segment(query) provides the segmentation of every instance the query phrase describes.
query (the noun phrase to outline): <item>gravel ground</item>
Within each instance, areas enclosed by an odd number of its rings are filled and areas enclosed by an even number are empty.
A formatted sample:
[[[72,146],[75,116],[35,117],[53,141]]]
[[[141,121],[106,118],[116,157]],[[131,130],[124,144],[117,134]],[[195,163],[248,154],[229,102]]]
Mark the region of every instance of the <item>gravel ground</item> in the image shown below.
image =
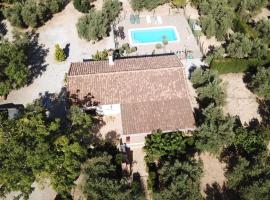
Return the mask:
[[[258,106],[259,106],[256,100],[256,95],[254,94],[249,90],[247,88],[244,82],[243,81],[243,74],[241,73],[237,73],[235,74],[230,74],[222,75],[221,78],[225,84],[227,94],[226,103],[224,110],[225,113],[228,113],[233,116],[237,115],[239,116],[242,123],[247,123],[253,118],[257,118],[260,122],[261,118],[258,112]]]

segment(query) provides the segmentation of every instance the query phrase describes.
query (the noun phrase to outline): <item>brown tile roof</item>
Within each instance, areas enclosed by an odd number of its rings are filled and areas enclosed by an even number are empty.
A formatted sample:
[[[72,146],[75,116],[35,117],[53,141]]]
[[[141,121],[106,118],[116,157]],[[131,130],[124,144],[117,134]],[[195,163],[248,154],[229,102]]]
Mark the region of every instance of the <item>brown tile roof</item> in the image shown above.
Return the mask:
[[[108,65],[108,61],[107,60],[101,61],[94,61],[84,62],[72,63],[70,68],[69,75],[70,76],[83,75],[90,74],[107,73],[111,72],[130,71],[143,70],[156,69],[168,67],[169,68],[175,67],[179,67],[179,62],[177,57],[175,56],[169,55],[164,55],[166,56],[143,57],[124,58],[116,60],[115,59],[115,64],[112,66]]]
[[[68,77],[68,88],[71,94],[76,92],[79,88],[81,99],[90,92],[94,97],[94,99],[102,104],[121,104],[122,122],[124,134],[137,133],[146,133],[160,128],[164,131],[171,131],[179,129],[190,129],[195,128],[195,124],[192,109],[189,101],[188,94],[184,72],[181,64],[175,55],[167,55],[165,56],[133,58],[128,58],[116,60],[113,66],[108,65],[108,61],[99,61],[80,63],[72,63]]]

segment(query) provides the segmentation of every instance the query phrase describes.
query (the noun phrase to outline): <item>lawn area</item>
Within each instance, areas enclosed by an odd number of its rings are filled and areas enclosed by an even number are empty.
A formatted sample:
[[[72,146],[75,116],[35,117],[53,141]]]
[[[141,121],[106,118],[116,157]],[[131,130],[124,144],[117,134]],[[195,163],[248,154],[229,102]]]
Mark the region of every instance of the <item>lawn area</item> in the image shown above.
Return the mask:
[[[244,59],[230,58],[215,59],[211,62],[210,67],[212,69],[218,71],[219,74],[236,73],[241,73],[246,71],[251,67],[262,65],[266,65],[266,64],[270,63],[270,54],[266,59],[262,60],[255,58]]]

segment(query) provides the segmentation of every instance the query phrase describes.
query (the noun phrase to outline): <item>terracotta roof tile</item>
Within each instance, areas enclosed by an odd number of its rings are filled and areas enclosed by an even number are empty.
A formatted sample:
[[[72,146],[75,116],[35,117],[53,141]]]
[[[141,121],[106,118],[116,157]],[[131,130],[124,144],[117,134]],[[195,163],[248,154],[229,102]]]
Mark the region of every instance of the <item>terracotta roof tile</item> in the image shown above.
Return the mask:
[[[79,88],[81,99],[90,92],[94,97],[95,101],[100,102],[100,104],[121,104],[122,121],[123,129],[125,134],[134,133],[141,133],[150,132],[159,128],[165,131],[171,131],[179,129],[190,129],[195,128],[193,113],[189,100],[185,77],[183,68],[176,56],[165,56],[134,58],[128,58],[117,60],[113,66],[108,65],[108,61],[102,61],[88,62],[72,64],[68,77],[68,88],[71,94],[76,92]]]
[[[109,65],[109,63],[107,60],[99,61],[94,61],[82,62],[72,63],[70,68],[69,75],[70,76],[82,75],[93,74],[104,73],[115,72],[126,71],[143,70],[156,69],[168,67],[169,68],[175,67],[179,67],[179,62],[178,58],[174,55],[167,55],[163,56],[141,57],[134,57],[118,59],[114,61],[114,65]]]

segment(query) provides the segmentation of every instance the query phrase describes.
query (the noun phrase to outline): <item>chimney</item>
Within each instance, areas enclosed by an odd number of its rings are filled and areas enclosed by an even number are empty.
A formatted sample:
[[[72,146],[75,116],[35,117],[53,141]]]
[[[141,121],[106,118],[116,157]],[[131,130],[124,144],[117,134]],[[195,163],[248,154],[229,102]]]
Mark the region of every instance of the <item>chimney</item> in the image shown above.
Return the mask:
[[[109,65],[114,65],[113,53],[112,49],[111,51],[109,51],[108,55],[109,61]]]

